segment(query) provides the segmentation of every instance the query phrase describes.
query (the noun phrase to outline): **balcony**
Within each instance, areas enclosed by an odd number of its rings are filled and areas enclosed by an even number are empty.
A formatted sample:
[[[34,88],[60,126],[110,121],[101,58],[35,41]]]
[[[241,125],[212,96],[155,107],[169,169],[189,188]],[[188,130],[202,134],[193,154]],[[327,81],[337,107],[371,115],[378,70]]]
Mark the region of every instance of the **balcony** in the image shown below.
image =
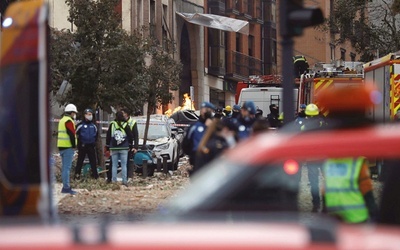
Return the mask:
[[[208,0],[208,6],[210,14],[223,15],[225,15],[226,9],[225,4],[225,0]]]
[[[236,51],[227,52],[228,61],[227,63],[228,69],[225,76],[226,79],[237,81],[247,80],[250,75],[262,75],[262,62],[260,59],[243,54]]]
[[[208,73],[212,75],[219,76],[225,76],[226,72],[225,53],[225,47],[221,45],[210,45],[209,48],[209,60]]]
[[[231,14],[239,16],[240,14],[239,7],[240,9],[239,5],[239,1],[233,0],[226,0],[226,11],[225,9],[226,14]]]

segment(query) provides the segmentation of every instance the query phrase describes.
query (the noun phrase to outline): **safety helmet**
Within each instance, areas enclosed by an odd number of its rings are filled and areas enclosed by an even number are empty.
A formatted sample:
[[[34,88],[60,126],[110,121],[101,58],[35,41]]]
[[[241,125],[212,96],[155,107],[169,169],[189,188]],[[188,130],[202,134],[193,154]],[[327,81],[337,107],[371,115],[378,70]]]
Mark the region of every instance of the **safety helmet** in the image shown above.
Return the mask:
[[[232,107],[228,105],[225,107],[225,109],[226,111],[231,112],[232,111]]]
[[[319,114],[319,110],[318,106],[312,103],[307,105],[305,110],[305,114],[309,116],[315,116]]]
[[[91,113],[93,114],[93,110],[89,108],[88,108],[84,110],[84,114]]]
[[[65,107],[64,112],[73,112],[78,113],[76,106],[73,104],[69,104]]]

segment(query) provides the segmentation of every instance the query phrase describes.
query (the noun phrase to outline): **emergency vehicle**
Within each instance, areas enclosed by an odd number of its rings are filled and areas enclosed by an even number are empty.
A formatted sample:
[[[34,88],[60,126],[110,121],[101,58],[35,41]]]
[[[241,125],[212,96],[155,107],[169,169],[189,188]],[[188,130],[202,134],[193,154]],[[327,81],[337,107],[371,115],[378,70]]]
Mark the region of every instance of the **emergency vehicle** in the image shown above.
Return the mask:
[[[253,101],[256,107],[262,110],[264,114],[268,114],[270,111],[268,105],[275,104],[280,108],[283,104],[283,98],[282,76],[278,75],[264,75],[260,76],[250,76],[248,82],[239,82],[237,86],[237,91],[235,96],[235,100],[238,105],[242,105],[246,101]],[[294,87],[294,94],[295,98],[293,107],[297,107],[298,85],[299,87],[298,80]]]
[[[336,88],[341,87],[358,86],[364,82],[363,62],[358,62],[337,60],[330,63],[317,63],[307,74],[303,74],[300,78],[296,78],[294,82],[294,106],[299,110],[301,104],[316,103],[316,98],[319,92],[324,89],[334,87]],[[280,107],[283,103],[282,94],[282,76],[276,75],[267,75],[263,76],[250,76],[248,82],[239,82],[237,86],[236,96],[236,102],[240,105],[245,101],[251,100],[261,109],[265,112],[269,112],[269,104],[276,104]],[[322,110],[322,114],[327,114],[327,110]]]
[[[363,62],[358,62],[337,60],[330,63],[317,63],[311,71],[307,74],[302,75],[299,82],[299,88],[298,105],[303,104],[316,103],[318,107],[316,99],[321,90],[334,87],[335,88],[357,86],[364,83]],[[323,109],[320,111],[325,115],[327,115],[327,111]]]
[[[373,83],[382,94],[383,99],[381,103],[370,110],[369,117],[376,121],[385,122],[393,120],[396,112],[400,110],[400,51],[398,51],[364,64],[365,82],[369,82]]]

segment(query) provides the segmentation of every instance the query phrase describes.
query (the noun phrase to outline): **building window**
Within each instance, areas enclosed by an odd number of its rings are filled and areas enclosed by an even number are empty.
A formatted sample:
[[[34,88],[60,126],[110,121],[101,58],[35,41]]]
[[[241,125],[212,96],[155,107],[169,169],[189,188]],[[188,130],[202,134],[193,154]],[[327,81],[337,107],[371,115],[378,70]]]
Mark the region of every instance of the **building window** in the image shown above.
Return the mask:
[[[254,36],[250,35],[248,37],[248,55],[253,57],[254,55],[254,49],[255,45],[254,43],[255,39],[254,41]]]
[[[240,40],[241,36],[240,33],[236,33],[236,51],[241,52],[241,44]]]
[[[346,49],[342,48],[340,49],[341,55],[340,59],[344,61],[347,59],[345,57],[346,53]]]
[[[277,64],[277,41],[273,40],[272,42],[271,55],[271,61],[276,64]]]
[[[332,61],[335,60],[335,48],[336,46],[332,43],[328,44],[330,45],[330,57]]]
[[[352,52],[350,54],[351,61],[354,62],[355,60],[356,54]]]
[[[209,52],[209,66],[213,68],[225,68],[225,32],[224,32],[220,30],[208,28]]]

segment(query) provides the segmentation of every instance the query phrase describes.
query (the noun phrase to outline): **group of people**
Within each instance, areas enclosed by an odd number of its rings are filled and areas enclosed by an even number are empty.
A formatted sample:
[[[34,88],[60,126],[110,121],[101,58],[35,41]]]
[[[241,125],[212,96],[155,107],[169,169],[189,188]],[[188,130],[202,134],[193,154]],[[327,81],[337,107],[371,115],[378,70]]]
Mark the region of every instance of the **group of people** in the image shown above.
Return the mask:
[[[271,127],[269,120],[276,119],[274,114],[269,114],[268,117],[263,117],[263,111],[257,108],[253,101],[246,101],[240,106],[236,104],[232,107],[228,105],[223,109],[215,107],[211,102],[202,102],[200,109],[200,116],[197,122],[188,128],[182,146],[184,151],[189,157],[189,161],[192,166],[191,175],[219,155],[226,149],[235,146],[237,142],[244,140],[254,135]],[[277,105],[271,105],[272,113],[276,112],[279,114]]]
[[[376,219],[377,215],[377,207],[373,193],[373,185],[370,173],[367,159],[361,156],[360,157],[338,158],[333,158],[322,161],[315,161],[311,160],[304,163],[307,169],[312,199],[312,212],[326,212],[333,215],[339,219],[351,223],[359,223]],[[301,131],[318,130],[328,125],[325,116],[321,114],[317,104],[312,103],[307,105],[302,105],[295,122],[295,126]],[[343,122],[346,117],[357,117],[361,123],[364,116],[365,110],[362,109],[349,112],[332,108],[329,115],[333,123],[339,121]],[[324,178],[324,187],[320,189],[320,181],[322,175]]]
[[[377,208],[373,194],[373,187],[367,160],[363,157],[330,159],[323,162],[311,160],[303,163],[307,167],[312,201],[312,212],[328,212],[347,222],[356,223],[374,219],[377,213]],[[277,105],[270,104],[270,114],[266,117],[262,117],[262,112],[255,107],[254,102],[245,102],[242,106],[234,105],[233,108],[226,106],[221,115],[213,116],[213,113],[216,109],[214,105],[208,102],[202,103],[200,110],[200,119],[188,129],[183,144],[184,150],[189,156],[189,160],[192,167],[191,175],[197,171],[228,148],[234,147],[236,143],[256,134],[260,131],[271,128],[279,129],[283,125],[282,116]],[[327,125],[325,117],[320,111],[316,104],[301,104],[294,123],[294,128],[299,132],[320,129]],[[325,183],[324,189],[320,189],[320,180],[323,175]],[[357,183],[358,189],[349,188],[350,183]],[[335,211],[340,203],[344,209],[340,211]],[[338,194],[337,190],[344,190]],[[344,168],[347,174],[343,174]]]
[[[98,179],[99,175],[97,169],[96,144],[98,137],[98,128],[94,121],[94,113],[92,109],[88,108],[83,111],[83,119],[76,125],[75,120],[78,113],[77,107],[73,104],[69,104],[65,107],[63,117],[59,120],[58,129],[57,146],[59,150],[62,161],[62,172],[61,176],[63,185],[61,193],[76,194],[70,185],[70,176],[73,159],[76,147],[78,150],[78,157],[76,165],[74,178],[78,181],[81,177],[82,168],[85,157],[88,157],[91,169],[91,175],[94,179]],[[133,167],[129,159],[131,159],[138,148],[138,131],[135,120],[131,117],[129,109],[122,109],[116,113],[116,119],[110,123],[107,134],[105,150],[111,157],[110,164],[112,170],[107,172],[107,182],[117,182],[117,172],[118,164],[121,163],[122,173],[122,184],[128,186],[128,177],[132,178],[133,174]]]

